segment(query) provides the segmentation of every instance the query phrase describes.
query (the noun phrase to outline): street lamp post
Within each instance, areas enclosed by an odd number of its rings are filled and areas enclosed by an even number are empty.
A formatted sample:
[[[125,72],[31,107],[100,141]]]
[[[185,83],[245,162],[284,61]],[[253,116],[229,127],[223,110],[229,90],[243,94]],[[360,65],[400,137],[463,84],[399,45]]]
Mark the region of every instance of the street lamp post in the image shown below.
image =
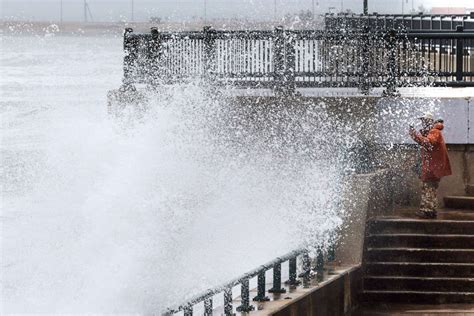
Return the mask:
[[[131,0],[131,21],[134,22],[134,0]]]
[[[274,19],[276,22],[277,16],[277,0],[274,0]]]
[[[63,0],[60,0],[60,23],[63,23]]]
[[[88,22],[87,11],[87,2],[88,1],[84,0],[83,6],[84,14],[84,22],[88,23],[86,22]]]

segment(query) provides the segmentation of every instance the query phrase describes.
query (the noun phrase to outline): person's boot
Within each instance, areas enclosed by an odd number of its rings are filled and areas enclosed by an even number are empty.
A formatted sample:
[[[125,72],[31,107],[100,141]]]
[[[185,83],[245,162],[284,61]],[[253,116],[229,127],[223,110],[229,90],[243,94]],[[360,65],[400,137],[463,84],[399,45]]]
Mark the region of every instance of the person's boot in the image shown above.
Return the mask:
[[[415,213],[415,214],[418,218],[425,219],[429,218],[428,215],[425,210],[417,210]]]
[[[415,212],[416,216],[422,219],[434,219],[438,216],[437,215],[436,211],[424,210],[419,210]]]

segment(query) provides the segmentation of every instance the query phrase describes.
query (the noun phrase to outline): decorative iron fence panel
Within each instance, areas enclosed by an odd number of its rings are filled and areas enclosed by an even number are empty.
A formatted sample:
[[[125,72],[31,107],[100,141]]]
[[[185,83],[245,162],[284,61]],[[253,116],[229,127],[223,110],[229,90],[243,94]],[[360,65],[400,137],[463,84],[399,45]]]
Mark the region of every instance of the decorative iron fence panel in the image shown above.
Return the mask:
[[[474,33],[470,33],[458,31],[454,33],[409,33],[399,38],[397,48],[397,70],[398,86],[429,85],[434,85],[438,86],[445,85],[451,86],[455,85],[466,86],[474,84]]]
[[[271,88],[284,93],[293,93],[297,87],[358,87],[364,91],[376,87],[385,87],[392,94],[399,86],[474,86],[474,31],[465,31],[459,26],[456,32],[448,31],[387,32],[371,31],[331,32],[318,30],[285,30],[279,27],[272,31],[216,31],[207,26],[202,32],[159,33],[155,28],[149,34],[138,34],[127,28],[124,37],[124,85],[141,84],[158,85],[203,78],[217,85],[229,85]]]

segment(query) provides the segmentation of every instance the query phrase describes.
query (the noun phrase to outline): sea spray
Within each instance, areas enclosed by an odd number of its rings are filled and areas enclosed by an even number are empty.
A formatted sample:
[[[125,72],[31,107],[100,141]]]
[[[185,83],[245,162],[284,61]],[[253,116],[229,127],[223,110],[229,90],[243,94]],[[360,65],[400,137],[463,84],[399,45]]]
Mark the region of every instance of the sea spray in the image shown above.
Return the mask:
[[[313,247],[318,242],[327,242],[331,234],[340,224],[345,211],[340,202],[344,177],[354,172],[357,166],[355,149],[365,145],[360,131],[368,130],[382,145],[395,144],[395,140],[384,140],[388,135],[398,136],[411,118],[409,109],[418,103],[409,103],[382,110],[369,121],[356,118],[353,114],[357,106],[353,104],[344,111],[340,108],[344,100],[265,98],[247,100],[203,87],[200,82],[169,87],[148,95],[151,101],[144,112],[117,120],[106,113],[106,91],[119,85],[121,61],[121,39],[85,39],[53,37],[48,39],[28,38],[4,39],[9,51],[2,55],[2,120],[2,237],[2,308],[5,313],[39,312],[52,313],[156,313],[194,294],[235,277],[302,244]],[[377,168],[391,161],[382,159]],[[420,107],[433,107],[428,103]]]

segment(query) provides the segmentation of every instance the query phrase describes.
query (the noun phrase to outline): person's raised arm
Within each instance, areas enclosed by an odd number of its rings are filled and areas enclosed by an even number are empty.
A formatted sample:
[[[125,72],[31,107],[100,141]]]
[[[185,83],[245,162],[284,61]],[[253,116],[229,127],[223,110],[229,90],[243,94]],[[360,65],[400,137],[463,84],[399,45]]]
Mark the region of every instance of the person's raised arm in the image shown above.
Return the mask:
[[[439,131],[432,129],[428,134],[426,137],[420,134],[421,133],[413,132],[413,134],[410,130],[410,135],[414,141],[421,145],[423,147],[427,150],[431,150],[439,143],[440,135]]]

